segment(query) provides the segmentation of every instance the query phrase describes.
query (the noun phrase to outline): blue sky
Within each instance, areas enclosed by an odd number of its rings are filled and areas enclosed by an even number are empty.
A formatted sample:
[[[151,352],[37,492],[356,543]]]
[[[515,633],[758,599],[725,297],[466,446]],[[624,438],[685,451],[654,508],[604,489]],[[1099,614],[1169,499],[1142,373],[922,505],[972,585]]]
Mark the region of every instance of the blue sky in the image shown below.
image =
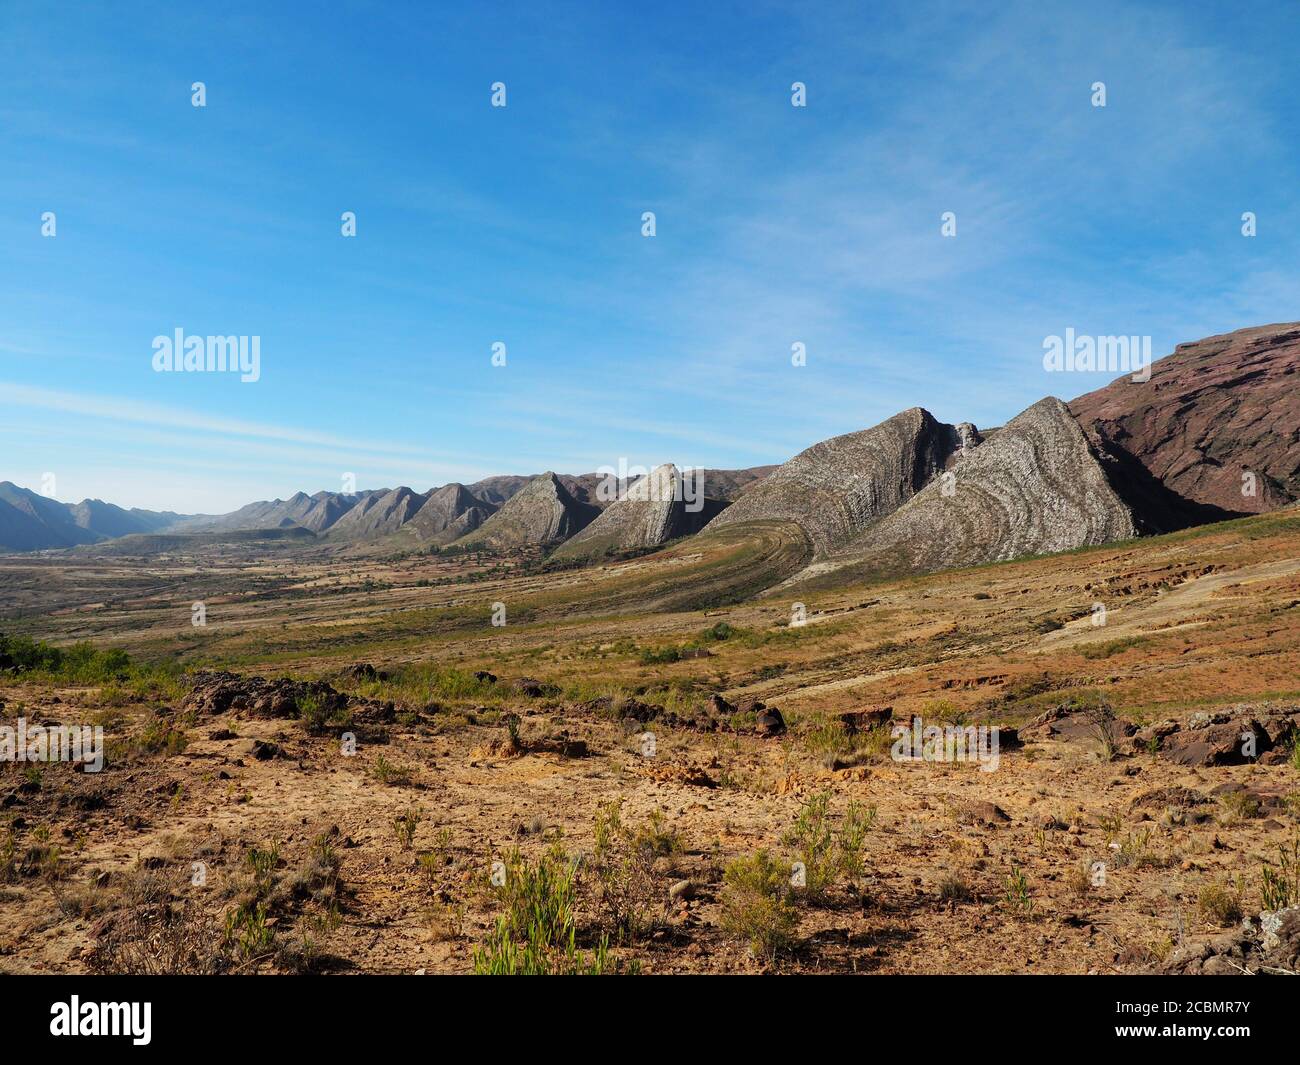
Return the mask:
[[[52,471],[59,497],[209,513],[300,490],[407,483],[416,489],[503,472],[583,472],[620,461],[732,467],[781,461],[814,442],[921,404],[943,419],[997,425],[1047,393],[1071,399],[1114,376],[1045,373],[1043,337],[1061,333],[1151,335],[1157,356],[1179,342],[1297,315],[1300,126],[1294,58],[1300,10],[1295,4],[952,4],[84,4],[11,0],[0,7],[0,478],[35,487]],[[261,379],[153,372],[151,340],[175,330],[261,337]],[[356,212],[358,236],[340,236],[341,212]],[[1242,212],[1257,213],[1258,237],[1241,236]],[[790,106],[793,81],[807,84],[807,107]],[[957,237],[940,235],[942,212],[957,214]],[[192,82],[206,83],[207,107],[191,107]],[[641,236],[642,211],[656,212],[657,235]],[[490,365],[493,342],[507,344],[507,366]],[[1107,107],[1091,106],[1093,82],[1106,83]],[[507,107],[490,106],[495,81],[506,83]],[[790,365],[793,342],[807,345],[807,366]],[[41,236],[45,211],[56,212],[57,237]]]

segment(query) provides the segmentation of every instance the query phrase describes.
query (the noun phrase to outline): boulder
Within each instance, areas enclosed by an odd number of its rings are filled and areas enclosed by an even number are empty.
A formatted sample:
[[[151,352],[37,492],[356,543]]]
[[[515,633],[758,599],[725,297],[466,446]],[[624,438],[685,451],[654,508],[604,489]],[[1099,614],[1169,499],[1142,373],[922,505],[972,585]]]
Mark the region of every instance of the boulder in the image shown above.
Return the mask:
[[[1243,718],[1223,723],[1206,723],[1168,735],[1162,740],[1159,754],[1179,764],[1202,767],[1245,764],[1272,748],[1271,740],[1261,725],[1252,718]],[[1253,751],[1248,754],[1250,741],[1253,740]]]
[[[866,732],[886,724],[893,718],[893,706],[886,706],[840,713],[839,718],[844,732],[848,735],[855,735],[859,733]]]

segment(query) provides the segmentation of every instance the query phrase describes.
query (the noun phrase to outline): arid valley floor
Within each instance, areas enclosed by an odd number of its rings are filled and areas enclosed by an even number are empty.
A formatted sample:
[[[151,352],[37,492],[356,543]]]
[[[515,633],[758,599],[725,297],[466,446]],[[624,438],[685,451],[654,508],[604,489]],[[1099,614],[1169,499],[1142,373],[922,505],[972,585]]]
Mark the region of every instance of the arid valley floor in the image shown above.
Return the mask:
[[[80,639],[129,653],[132,665],[91,683],[52,673],[0,673],[4,720],[103,724],[110,755],[98,775],[67,764],[0,764],[0,972],[162,970],[470,972],[503,906],[493,870],[561,848],[576,872],[575,951],[585,960],[608,938],[607,972],[1099,973],[1252,967],[1235,927],[1263,908],[1264,876],[1284,872],[1300,825],[1300,775],[1288,731],[1300,704],[1300,515],[1293,510],[1046,557],[800,595],[807,623],[791,626],[794,595],[738,600],[736,591],[789,550],[777,528],[766,538],[687,540],[655,555],[587,568],[546,569],[530,557],[413,553],[384,559],[249,541],[139,558],[107,550],[0,558],[0,629],[65,646]],[[764,849],[786,870],[824,833],[840,847],[851,821],[861,864],[820,891],[791,891],[795,925],[773,957],[755,952],[724,916],[725,867]],[[890,758],[891,718],[1007,726],[998,768]],[[1259,732],[1258,758],[1224,765],[1213,756],[1245,723]],[[764,736],[757,701],[779,710],[787,729]],[[1099,704],[1115,710],[1110,733],[1092,725]]]

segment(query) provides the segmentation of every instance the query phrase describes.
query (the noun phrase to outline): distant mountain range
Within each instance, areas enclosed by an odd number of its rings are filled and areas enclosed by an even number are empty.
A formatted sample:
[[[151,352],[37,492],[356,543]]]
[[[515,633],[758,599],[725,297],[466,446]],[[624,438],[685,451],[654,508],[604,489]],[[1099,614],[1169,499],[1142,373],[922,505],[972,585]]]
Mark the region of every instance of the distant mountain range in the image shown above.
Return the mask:
[[[6,481],[0,483],[0,550],[25,551],[76,546],[138,533],[148,533],[173,525],[183,518],[179,514],[135,509],[127,510],[96,499],[87,499],[75,504],[65,504]]]
[[[537,545],[571,561],[596,560],[651,549],[689,535],[709,541],[744,535],[747,525],[780,523],[806,545],[804,560],[784,583],[859,578],[886,572],[917,572],[1063,550],[1291,506],[1300,496],[1300,323],[1246,329],[1188,344],[1153,364],[1146,382],[1123,377],[1068,404],[1048,396],[999,428],[981,430],[970,423],[946,424],[917,406],[874,426],[817,443],[780,466],[702,471],[700,496],[671,463],[607,491],[599,474],[501,475],[466,485],[452,483],[421,493],[405,486],[352,493],[321,492],[253,503],[227,515],[195,516],[122,509],[95,499],[66,505],[6,482],[0,485],[0,549],[17,551],[84,546],[129,536],[171,551],[191,537],[211,543],[223,536],[245,540],[258,529],[289,543],[400,548],[453,545],[501,550]]]
[[[69,505],[6,482],[0,483],[0,550],[18,552],[75,547],[138,534],[166,534],[168,545],[184,544],[177,537],[202,536],[208,543],[221,534],[262,530],[305,530],[313,534],[307,541],[340,544],[383,541],[382,546],[447,545],[457,541],[504,548],[527,544],[554,545],[582,530],[629,486],[616,482],[617,493],[601,493],[602,474],[559,475],[548,472],[540,475],[501,475],[468,485],[453,483],[419,493],[405,486],[348,493],[323,491],[310,495],[300,492],[286,500],[257,501],[225,515],[192,515],[124,509],[95,499]],[[765,466],[744,470],[700,471],[701,482],[720,495],[716,508],[775,467]],[[486,523],[485,532],[471,538]]]

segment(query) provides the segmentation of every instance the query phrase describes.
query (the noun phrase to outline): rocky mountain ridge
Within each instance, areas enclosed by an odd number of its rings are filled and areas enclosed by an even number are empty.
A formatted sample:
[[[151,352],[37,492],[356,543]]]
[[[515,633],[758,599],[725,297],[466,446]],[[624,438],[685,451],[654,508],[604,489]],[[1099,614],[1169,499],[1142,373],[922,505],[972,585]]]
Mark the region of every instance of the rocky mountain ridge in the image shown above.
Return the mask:
[[[1064,550],[1290,506],[1300,499],[1300,405],[1294,385],[1300,372],[1300,323],[1255,327],[1186,344],[1155,363],[1146,382],[1125,376],[1068,404],[1048,396],[997,430],[981,431],[968,422],[945,424],[919,406],[907,409],[877,425],[819,442],[779,466],[703,473],[703,505],[687,505],[682,473],[669,463],[630,483],[592,474],[505,475],[418,492],[406,487],[349,493],[323,492],[255,503],[227,515],[193,517],[124,510],[94,499],[65,505],[5,482],[0,485],[0,550],[67,548],[140,533],[187,535],[272,529],[310,533],[310,542],[381,549],[447,545],[498,550],[540,546],[576,562],[641,552],[698,533],[704,544],[747,536],[747,526],[784,526],[789,544],[805,544],[804,563],[781,584],[932,570]]]

